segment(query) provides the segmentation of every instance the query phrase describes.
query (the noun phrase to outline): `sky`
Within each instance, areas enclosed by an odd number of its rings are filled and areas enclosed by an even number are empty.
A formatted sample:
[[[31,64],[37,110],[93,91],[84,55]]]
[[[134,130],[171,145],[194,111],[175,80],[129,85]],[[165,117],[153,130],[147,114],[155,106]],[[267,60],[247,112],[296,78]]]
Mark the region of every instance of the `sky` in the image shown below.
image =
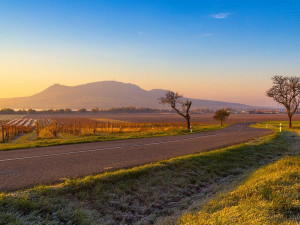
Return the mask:
[[[188,97],[213,100],[218,100],[263,106],[278,106],[264,94],[272,85],[271,77],[275,75],[300,76],[300,1],[296,0],[171,0],[81,0],[35,0],[0,0],[0,98],[29,96],[39,92],[56,83],[71,86],[98,81],[111,80],[135,84],[146,90],[157,89],[164,89],[177,91]]]

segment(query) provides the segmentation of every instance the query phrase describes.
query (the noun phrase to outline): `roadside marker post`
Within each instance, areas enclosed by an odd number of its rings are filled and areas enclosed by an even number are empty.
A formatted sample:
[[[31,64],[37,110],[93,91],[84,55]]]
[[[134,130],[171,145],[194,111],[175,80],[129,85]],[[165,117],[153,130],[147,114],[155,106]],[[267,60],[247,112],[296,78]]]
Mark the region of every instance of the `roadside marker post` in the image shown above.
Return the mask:
[[[192,126],[190,126],[190,131],[192,134]]]
[[[282,124],[280,122],[280,128],[279,130],[281,133],[282,129]]]

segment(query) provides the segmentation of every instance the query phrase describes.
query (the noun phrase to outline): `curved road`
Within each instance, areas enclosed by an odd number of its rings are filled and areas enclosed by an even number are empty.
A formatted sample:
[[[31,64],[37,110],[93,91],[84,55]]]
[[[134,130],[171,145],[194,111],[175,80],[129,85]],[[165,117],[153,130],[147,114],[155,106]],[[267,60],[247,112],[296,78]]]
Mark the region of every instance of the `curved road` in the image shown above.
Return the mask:
[[[248,141],[254,138],[271,134],[271,130],[251,128],[246,124],[234,124],[224,129],[186,135],[123,140],[88,143],[34,148],[0,152],[0,191],[9,191],[33,186],[41,184],[47,184],[56,183],[66,178],[78,177],[102,172],[107,170],[131,167],[184,155],[192,154],[224,147]]]

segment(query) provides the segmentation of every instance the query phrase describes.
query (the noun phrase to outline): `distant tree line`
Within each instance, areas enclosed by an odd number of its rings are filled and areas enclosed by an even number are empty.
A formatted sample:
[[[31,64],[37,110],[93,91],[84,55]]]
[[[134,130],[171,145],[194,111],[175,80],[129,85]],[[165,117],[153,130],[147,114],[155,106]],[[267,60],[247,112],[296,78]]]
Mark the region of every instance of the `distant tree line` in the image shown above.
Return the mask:
[[[76,113],[176,113],[176,111],[172,109],[155,109],[139,107],[127,106],[129,107],[114,107],[106,110],[95,107],[94,108],[90,110],[83,108],[81,108],[77,110],[73,110],[69,108],[63,109],[36,110],[32,109],[24,110],[26,109],[16,110],[10,108],[6,108],[0,109],[0,114],[5,115],[14,114],[18,114],[22,115],[27,114],[49,114]],[[190,110],[190,114],[214,113],[217,111],[217,110],[204,107],[205,108],[194,108]],[[267,110],[263,111],[259,110],[246,110],[248,111],[243,111],[243,113],[255,114],[274,114],[283,113],[277,110]],[[231,108],[225,108],[226,110],[231,112],[232,113],[242,113],[242,111]],[[296,112],[294,113],[298,113],[300,112]]]
[[[44,110],[40,111],[32,109],[24,109],[16,110],[8,108],[2,108],[4,109],[0,109],[0,114],[4,115],[17,114],[23,115],[24,114],[35,114],[39,113],[44,114],[65,113],[69,113],[76,112],[70,109],[61,109],[53,110],[55,109]]]
[[[52,114],[73,113],[156,113],[171,112],[171,110],[161,109],[155,109],[138,107],[128,106],[129,107],[111,108],[106,110],[100,109],[96,107],[90,110],[84,109],[86,108],[81,108],[77,110],[73,110],[69,108],[65,109],[59,109],[39,110],[29,109],[27,110],[23,109],[19,110],[15,110],[10,108],[6,108],[0,109],[0,114],[4,115],[17,114],[23,115],[26,114]]]
[[[147,108],[142,108],[130,106],[126,107],[116,108],[111,108],[107,110],[102,110],[100,111],[105,112],[122,113],[156,113],[165,112],[169,112],[170,110],[155,109]]]

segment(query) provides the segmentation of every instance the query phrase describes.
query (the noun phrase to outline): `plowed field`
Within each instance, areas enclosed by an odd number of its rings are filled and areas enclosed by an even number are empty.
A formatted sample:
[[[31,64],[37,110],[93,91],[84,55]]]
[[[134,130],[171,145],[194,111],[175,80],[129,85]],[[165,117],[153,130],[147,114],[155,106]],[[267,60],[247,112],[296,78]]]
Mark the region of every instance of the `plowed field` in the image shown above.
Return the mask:
[[[132,122],[148,123],[173,122],[185,122],[185,120],[180,116],[174,113],[160,113],[162,114],[157,113],[131,114],[127,113],[117,114],[118,113],[113,114],[101,113],[96,114],[90,113],[70,113],[70,114],[36,115],[29,115],[24,118],[36,119],[55,118],[89,118],[93,119],[100,118],[104,118],[123,121]],[[247,122],[277,121],[282,121],[287,120],[287,115],[283,114],[232,114],[227,121],[228,123]],[[214,114],[210,113],[211,114],[191,114],[191,122],[197,122],[205,124],[214,124],[218,123],[212,119]],[[300,114],[296,114],[298,115],[294,115],[293,120],[297,120],[300,121]]]

